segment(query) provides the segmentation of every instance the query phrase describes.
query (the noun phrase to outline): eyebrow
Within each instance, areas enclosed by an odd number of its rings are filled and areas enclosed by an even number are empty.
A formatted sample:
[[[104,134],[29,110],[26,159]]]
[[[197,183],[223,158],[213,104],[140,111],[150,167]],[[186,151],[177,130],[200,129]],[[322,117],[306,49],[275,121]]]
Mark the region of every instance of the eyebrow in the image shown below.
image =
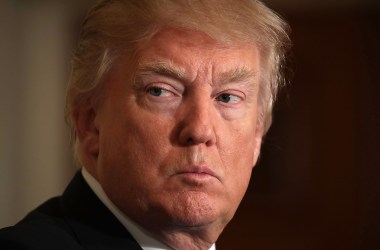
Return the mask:
[[[235,69],[222,73],[220,78],[219,80],[223,85],[223,83],[234,82],[242,82],[253,81],[256,77],[256,72],[243,68],[238,68],[236,69]]]
[[[150,63],[145,63],[139,66],[138,71],[137,69],[138,75],[153,74],[151,73],[156,74],[173,78],[180,80],[185,78],[185,71],[179,67],[176,66],[171,63],[163,62],[152,62]]]
[[[138,72],[137,76],[141,77],[142,76],[151,74],[155,74],[173,78],[180,81],[187,80],[186,77],[185,71],[183,68],[179,67],[172,63],[164,62],[150,62],[148,63],[144,63],[139,66],[137,72]],[[256,77],[256,72],[245,68],[238,68],[223,72],[218,76],[216,84],[221,85],[234,82],[237,83],[246,82],[250,82],[254,83],[253,81]]]

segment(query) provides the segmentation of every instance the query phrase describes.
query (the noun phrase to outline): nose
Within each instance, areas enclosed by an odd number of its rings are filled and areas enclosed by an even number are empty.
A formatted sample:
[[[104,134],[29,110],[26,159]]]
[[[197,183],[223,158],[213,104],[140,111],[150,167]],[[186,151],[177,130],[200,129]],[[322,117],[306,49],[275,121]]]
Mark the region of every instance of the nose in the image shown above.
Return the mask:
[[[212,116],[212,104],[204,100],[199,100],[184,107],[182,115],[182,122],[180,126],[179,137],[180,144],[186,146],[202,144],[209,146],[213,145],[216,141],[216,137],[214,123]]]

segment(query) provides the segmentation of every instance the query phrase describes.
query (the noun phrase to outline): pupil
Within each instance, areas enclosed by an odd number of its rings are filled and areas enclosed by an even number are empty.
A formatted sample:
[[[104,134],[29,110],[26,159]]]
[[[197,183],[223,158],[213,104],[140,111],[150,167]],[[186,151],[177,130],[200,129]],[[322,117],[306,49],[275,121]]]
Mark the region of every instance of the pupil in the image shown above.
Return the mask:
[[[222,94],[220,98],[221,100],[221,101],[225,102],[229,102],[231,98],[229,94]]]
[[[148,91],[153,95],[156,96],[160,96],[162,93],[162,89],[158,88],[152,88]]]

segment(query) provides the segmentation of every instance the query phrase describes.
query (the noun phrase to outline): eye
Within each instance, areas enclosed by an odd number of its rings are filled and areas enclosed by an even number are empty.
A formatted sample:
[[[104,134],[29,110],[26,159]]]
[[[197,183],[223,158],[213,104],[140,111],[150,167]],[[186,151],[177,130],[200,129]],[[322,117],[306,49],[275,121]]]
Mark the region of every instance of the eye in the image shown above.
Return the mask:
[[[158,96],[156,97],[164,96],[162,97],[173,95],[173,93],[163,88],[155,86],[154,86],[147,88],[147,93],[148,93],[153,96]]]
[[[216,100],[224,103],[237,103],[241,101],[242,99],[242,98],[236,95],[231,94],[227,93],[223,93],[216,97]]]

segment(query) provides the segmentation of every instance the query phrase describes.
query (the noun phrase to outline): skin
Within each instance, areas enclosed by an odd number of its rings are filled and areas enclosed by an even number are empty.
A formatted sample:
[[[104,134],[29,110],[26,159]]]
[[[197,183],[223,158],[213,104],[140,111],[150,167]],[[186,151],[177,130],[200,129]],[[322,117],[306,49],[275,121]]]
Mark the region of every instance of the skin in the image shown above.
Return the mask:
[[[84,166],[98,181],[113,203],[125,214],[173,249],[208,249],[217,239],[223,229],[233,216],[247,188],[252,170],[258,158],[262,136],[262,128],[258,119],[258,102],[260,57],[256,46],[246,45],[231,47],[223,46],[201,32],[173,29],[165,29],[155,35],[140,53],[135,82],[128,79],[129,60],[121,60],[113,69],[106,80],[101,105],[94,105],[90,102],[84,103],[78,111],[75,118],[81,156]]]

